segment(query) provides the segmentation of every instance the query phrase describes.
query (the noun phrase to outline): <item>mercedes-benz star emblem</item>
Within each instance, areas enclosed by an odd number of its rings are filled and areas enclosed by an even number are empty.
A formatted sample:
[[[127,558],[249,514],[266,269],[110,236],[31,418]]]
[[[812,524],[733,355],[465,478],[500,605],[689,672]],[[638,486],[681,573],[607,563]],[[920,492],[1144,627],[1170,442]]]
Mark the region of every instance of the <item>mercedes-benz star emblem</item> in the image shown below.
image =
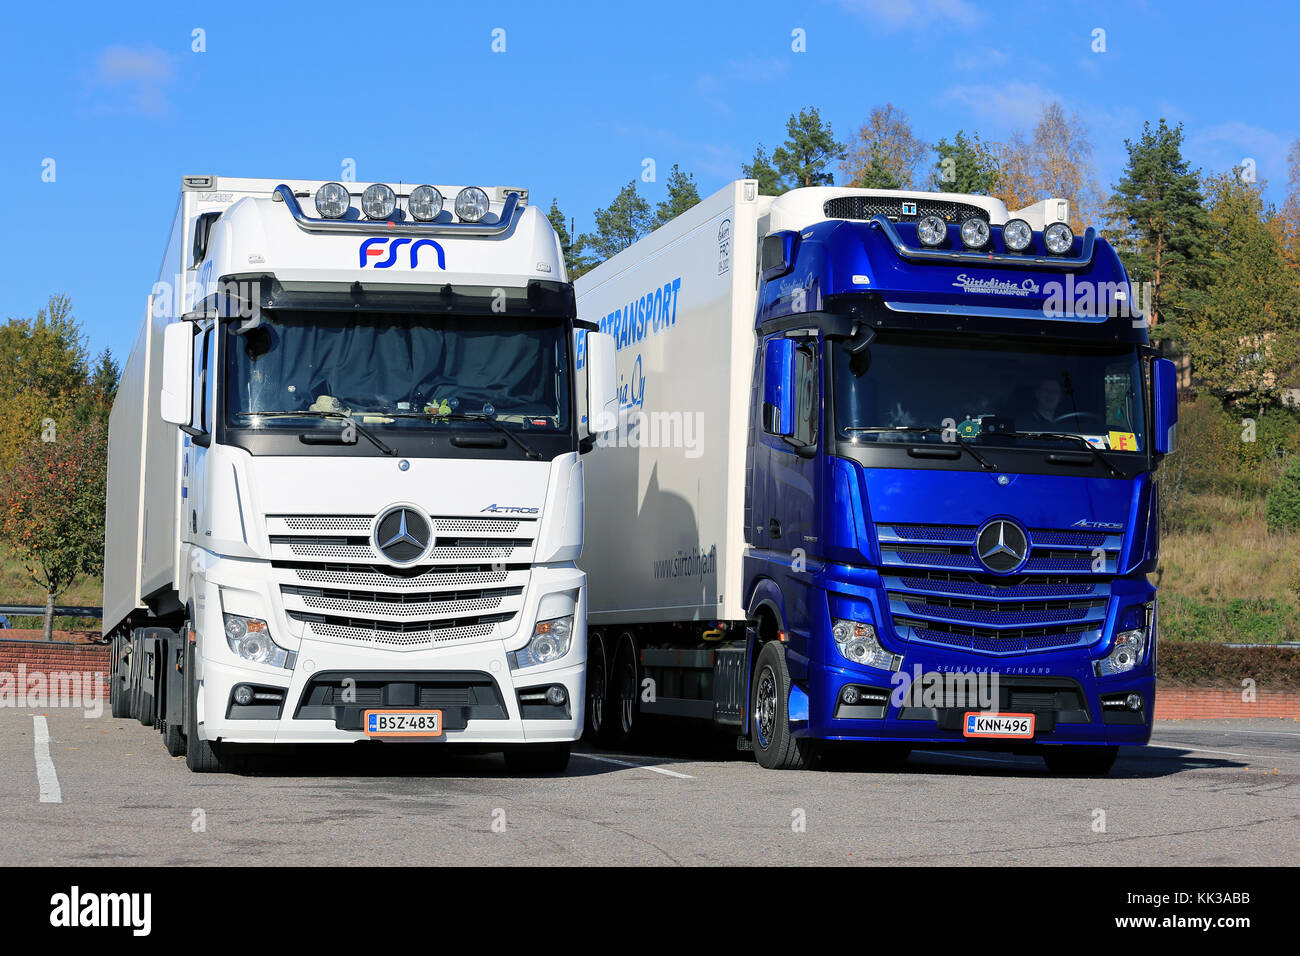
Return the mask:
[[[981,563],[989,570],[1001,574],[1009,573],[1022,567],[1028,555],[1028,539],[1025,531],[1012,520],[998,519],[989,522],[979,530],[976,541],[976,555]]]
[[[394,564],[408,565],[420,559],[425,553],[430,543],[430,527],[428,521],[416,511],[407,507],[399,506],[391,509],[380,518],[375,527],[374,542],[378,551]]]

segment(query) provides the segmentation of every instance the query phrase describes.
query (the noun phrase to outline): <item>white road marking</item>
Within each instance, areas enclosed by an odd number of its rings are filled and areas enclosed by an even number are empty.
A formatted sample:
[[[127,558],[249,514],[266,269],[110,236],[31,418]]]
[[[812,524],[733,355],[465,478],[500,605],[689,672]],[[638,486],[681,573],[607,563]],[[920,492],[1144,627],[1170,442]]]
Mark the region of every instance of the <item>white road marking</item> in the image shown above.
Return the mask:
[[[573,756],[605,762],[622,766],[647,770],[680,779],[695,779],[691,776],[656,766],[636,763],[599,755],[574,752]]]
[[[1279,754],[1269,755],[1254,755],[1245,753],[1194,747],[1183,743],[1152,739],[1151,744],[1168,748],[1175,748],[1195,752],[1201,752],[1235,756],[1266,761],[1275,760],[1300,760],[1300,756],[1283,755]]]
[[[34,716],[35,760],[40,792],[39,801],[43,803],[62,803],[61,791],[56,772],[49,750],[50,737],[47,719],[43,716]]]

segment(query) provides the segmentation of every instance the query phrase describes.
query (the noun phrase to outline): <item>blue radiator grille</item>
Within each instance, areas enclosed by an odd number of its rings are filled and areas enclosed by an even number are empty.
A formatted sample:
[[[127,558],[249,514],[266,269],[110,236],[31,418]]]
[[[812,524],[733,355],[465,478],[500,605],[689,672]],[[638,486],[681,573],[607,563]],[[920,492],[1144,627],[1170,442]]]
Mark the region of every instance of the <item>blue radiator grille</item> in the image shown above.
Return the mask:
[[[978,527],[953,525],[881,524],[876,527],[892,625],[900,639],[997,655],[1010,655],[1087,646],[1101,640],[1110,596],[1110,577],[1118,572],[1123,533],[1072,529],[1028,529],[1030,552],[1022,570],[1008,577],[989,574],[977,559],[973,548]]]

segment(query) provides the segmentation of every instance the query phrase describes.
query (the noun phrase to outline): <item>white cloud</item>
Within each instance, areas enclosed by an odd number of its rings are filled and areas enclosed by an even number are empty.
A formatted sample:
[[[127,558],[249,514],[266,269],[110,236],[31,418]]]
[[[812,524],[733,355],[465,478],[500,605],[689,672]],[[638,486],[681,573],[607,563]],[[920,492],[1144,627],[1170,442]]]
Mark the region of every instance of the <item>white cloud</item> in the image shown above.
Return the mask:
[[[113,99],[125,99],[131,108],[155,115],[166,112],[168,108],[166,92],[176,74],[172,57],[155,47],[132,48],[123,46],[113,46],[103,51],[97,60],[93,81],[96,87],[109,93]]]
[[[839,0],[841,7],[870,20],[884,29],[893,30],[914,26],[920,26],[928,28],[945,25],[971,27],[980,19],[975,6],[967,0]]]
[[[728,60],[713,71],[700,75],[696,82],[696,88],[702,99],[720,112],[726,114],[731,112],[729,99],[746,96],[746,89],[755,83],[783,78],[790,70],[789,58],[759,57],[751,55],[742,60]]]
[[[1246,159],[1254,160],[1257,176],[1274,184],[1284,184],[1287,180],[1287,154],[1291,139],[1272,131],[1237,120],[1232,120],[1199,130],[1189,130],[1189,152],[1198,153],[1205,158],[1201,160],[1207,167],[1206,172],[1221,172],[1243,164]]]
[[[1000,130],[1019,129],[1031,129],[1040,120],[1044,104],[1063,99],[1051,90],[1034,83],[1012,82],[1004,84],[960,84],[950,87],[943,95],[942,100],[964,106],[976,117],[990,121],[993,127]]]

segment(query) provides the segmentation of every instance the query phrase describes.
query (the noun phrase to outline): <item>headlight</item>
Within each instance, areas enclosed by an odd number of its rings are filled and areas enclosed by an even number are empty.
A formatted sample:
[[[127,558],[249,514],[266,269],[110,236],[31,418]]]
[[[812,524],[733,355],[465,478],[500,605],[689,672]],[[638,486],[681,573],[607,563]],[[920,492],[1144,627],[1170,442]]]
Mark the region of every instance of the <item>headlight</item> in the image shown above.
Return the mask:
[[[936,215],[927,215],[918,222],[917,229],[918,239],[923,246],[930,247],[936,247],[942,244],[947,234],[947,229],[945,221]]]
[[[572,645],[573,625],[574,619],[572,615],[537,622],[534,633],[527,646],[511,654],[512,667],[516,669],[556,661],[567,655]]]
[[[1002,232],[1003,242],[1009,251],[1018,253],[1023,251],[1029,247],[1032,241],[1032,229],[1026,221],[1019,219],[1012,219],[1005,223]]]
[[[433,221],[441,213],[443,205],[443,197],[437,188],[427,185],[421,185],[412,190],[408,198],[408,208],[413,218],[420,221]]]
[[[363,191],[361,202],[362,208],[367,217],[373,220],[386,220],[391,216],[396,206],[396,197],[394,192],[387,184],[377,183],[369,186]]]
[[[464,187],[458,194],[455,201],[455,213],[461,220],[472,223],[480,221],[489,210],[489,199],[485,191],[478,187]]]
[[[880,645],[873,625],[841,619],[832,619],[832,626],[833,637],[842,656],[856,664],[897,671],[902,662],[902,657],[889,652]]]
[[[245,661],[276,667],[288,667],[289,652],[275,643],[271,637],[268,625],[265,621],[231,614],[224,614],[224,625],[227,642],[231,650]]]
[[[984,248],[988,243],[990,235],[990,226],[986,220],[974,215],[963,222],[961,228],[961,236],[963,244],[967,249],[975,250]]]
[[[1071,251],[1074,239],[1074,235],[1068,224],[1061,222],[1057,222],[1047,227],[1044,233],[1044,242],[1049,252],[1056,255],[1063,255]]]
[[[315,198],[316,209],[322,218],[331,219],[338,219],[344,217],[350,207],[350,196],[346,188],[337,182],[331,182],[323,185],[316,191]]]
[[[1132,670],[1141,664],[1145,658],[1149,643],[1150,631],[1154,613],[1154,604],[1129,608],[1120,618],[1120,630],[1107,657],[1094,663],[1097,676],[1117,675]]]

